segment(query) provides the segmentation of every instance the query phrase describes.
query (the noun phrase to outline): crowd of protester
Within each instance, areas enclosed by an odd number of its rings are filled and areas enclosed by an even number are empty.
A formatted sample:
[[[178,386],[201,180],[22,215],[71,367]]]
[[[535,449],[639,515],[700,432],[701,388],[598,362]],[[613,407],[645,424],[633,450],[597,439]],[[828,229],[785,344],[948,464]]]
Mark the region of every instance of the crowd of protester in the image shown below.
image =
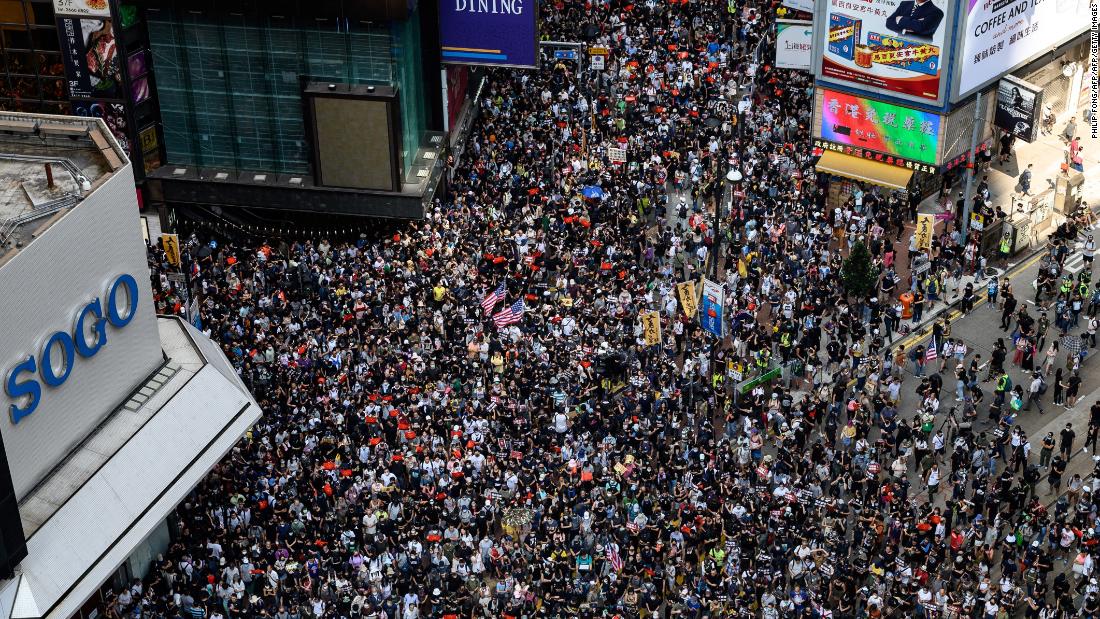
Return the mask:
[[[543,2],[542,33],[555,40],[583,40],[612,49],[605,70],[577,72],[569,62],[549,62],[541,70],[491,73],[467,146],[449,165],[446,194],[423,221],[352,239],[192,235],[185,252],[202,328],[219,343],[263,407],[264,417],[178,509],[178,535],[147,577],[115,597],[108,615],[204,617],[766,617],[1005,617],[1022,610],[1029,617],[1100,616],[1094,565],[1098,498],[1078,475],[1063,479],[1068,459],[1084,440],[1094,451],[1100,404],[1093,406],[1090,426],[1031,442],[1015,422],[1025,406],[1042,408],[1047,374],[1057,366],[1054,402],[1077,404],[1079,349],[1041,359],[1026,351],[1063,341],[1058,328],[1017,308],[1010,286],[992,279],[989,290],[1010,331],[987,361],[952,338],[946,321],[934,324],[935,351],[887,345],[933,303],[946,301],[965,273],[982,273],[984,257],[954,231],[943,231],[927,253],[914,247],[904,228],[915,216],[916,202],[868,185],[835,206],[810,142],[812,78],[770,66],[771,26],[784,7],[699,0]],[[675,288],[707,274],[725,286],[724,339],[705,333]],[[857,243],[868,249],[876,279],[867,295],[850,295],[841,276],[843,260]],[[184,312],[186,300],[169,278],[163,251],[150,249],[159,312]],[[639,315],[652,310],[661,317],[662,342],[648,344]],[[734,396],[734,384],[781,366],[785,374]],[[1048,292],[1078,320],[1077,290]],[[1011,363],[1036,370],[1036,384],[1013,385]],[[914,319],[903,320],[898,293],[914,291]],[[933,262],[920,276],[910,274],[913,260]],[[613,163],[611,148],[626,149],[627,162]]]

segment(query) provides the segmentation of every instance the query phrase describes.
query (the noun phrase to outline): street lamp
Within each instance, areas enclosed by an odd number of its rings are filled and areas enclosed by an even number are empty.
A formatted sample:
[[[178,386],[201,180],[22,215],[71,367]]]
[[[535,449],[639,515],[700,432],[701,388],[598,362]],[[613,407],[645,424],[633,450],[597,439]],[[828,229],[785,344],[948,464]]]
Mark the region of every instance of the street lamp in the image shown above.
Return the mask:
[[[714,243],[714,248],[713,276],[716,280],[718,276],[718,265],[721,255],[721,222],[725,214],[725,202],[724,195],[722,200],[716,200],[715,208]],[[733,195],[733,189],[743,178],[742,174],[737,167],[731,167],[725,177],[726,182],[724,189],[731,194],[729,201],[732,207]],[[733,159],[730,164],[734,164]]]

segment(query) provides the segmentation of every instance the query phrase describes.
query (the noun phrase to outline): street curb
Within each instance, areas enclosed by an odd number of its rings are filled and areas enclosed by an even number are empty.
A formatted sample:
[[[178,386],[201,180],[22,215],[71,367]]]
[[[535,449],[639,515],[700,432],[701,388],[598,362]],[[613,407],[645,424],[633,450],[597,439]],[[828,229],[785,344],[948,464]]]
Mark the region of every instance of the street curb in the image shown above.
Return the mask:
[[[924,321],[916,327],[912,329],[909,335],[887,345],[886,350],[892,353],[901,345],[910,345],[921,340],[932,333],[932,327],[938,319],[947,314],[949,323],[953,322],[966,314],[956,309],[962,300],[961,296],[957,299],[947,304],[943,308],[931,315],[928,320]],[[1013,267],[996,276],[997,278],[1012,277],[1031,266],[1031,261],[1039,255],[1046,251],[1047,247],[1039,247],[1020,259],[1018,263]],[[972,309],[976,309],[988,300],[986,291],[976,292]],[[953,310],[958,313],[951,315]]]

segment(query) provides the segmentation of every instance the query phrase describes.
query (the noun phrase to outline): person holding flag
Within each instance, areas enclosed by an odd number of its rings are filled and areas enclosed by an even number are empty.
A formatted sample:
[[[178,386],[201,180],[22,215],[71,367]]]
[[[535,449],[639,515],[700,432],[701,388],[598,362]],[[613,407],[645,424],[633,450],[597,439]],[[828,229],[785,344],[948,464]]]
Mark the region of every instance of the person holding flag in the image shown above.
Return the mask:
[[[521,321],[525,311],[524,301],[520,299],[504,310],[494,315],[493,319],[495,326],[499,329],[504,327]]]
[[[504,300],[506,289],[505,284],[502,282],[494,291],[485,296],[481,303],[482,311],[487,314],[491,312],[498,303]]]

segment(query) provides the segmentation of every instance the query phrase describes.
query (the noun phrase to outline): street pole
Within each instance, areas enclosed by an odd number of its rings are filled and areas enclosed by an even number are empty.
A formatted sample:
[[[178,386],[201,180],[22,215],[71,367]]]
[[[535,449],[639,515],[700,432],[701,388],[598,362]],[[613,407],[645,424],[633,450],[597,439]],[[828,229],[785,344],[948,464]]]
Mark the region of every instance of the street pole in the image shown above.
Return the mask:
[[[968,242],[969,219],[973,204],[972,190],[975,173],[976,156],[975,152],[977,145],[984,114],[982,107],[982,93],[979,89],[975,102],[975,108],[970,141],[964,199],[964,207],[960,224],[962,246],[965,248]]]
[[[721,239],[721,226],[723,205],[725,200],[724,191],[719,187],[725,187],[726,183],[722,182],[718,179],[715,179],[714,196],[714,206],[715,218],[713,234],[714,234],[712,265],[712,276],[717,282],[718,276],[718,265],[720,257]]]

